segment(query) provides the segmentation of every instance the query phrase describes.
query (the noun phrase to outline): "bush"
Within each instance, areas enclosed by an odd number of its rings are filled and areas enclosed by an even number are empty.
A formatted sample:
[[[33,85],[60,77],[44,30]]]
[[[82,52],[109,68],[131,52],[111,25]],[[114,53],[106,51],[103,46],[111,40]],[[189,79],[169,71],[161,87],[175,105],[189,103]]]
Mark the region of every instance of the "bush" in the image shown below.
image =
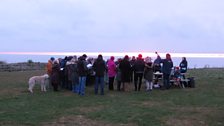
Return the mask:
[[[8,64],[4,61],[0,61],[0,64]]]
[[[30,64],[34,63],[33,62],[30,58],[27,62]]]

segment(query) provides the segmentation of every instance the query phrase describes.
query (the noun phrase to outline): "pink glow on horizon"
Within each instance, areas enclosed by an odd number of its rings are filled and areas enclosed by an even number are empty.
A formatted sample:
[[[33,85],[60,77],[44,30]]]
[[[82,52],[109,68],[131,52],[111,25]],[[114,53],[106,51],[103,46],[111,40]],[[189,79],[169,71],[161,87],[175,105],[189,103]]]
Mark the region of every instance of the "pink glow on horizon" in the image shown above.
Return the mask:
[[[122,57],[126,55],[131,56],[138,56],[138,54],[142,54],[144,58],[145,57],[148,56],[152,57],[156,57],[156,54],[151,52],[123,52],[125,53],[119,52],[0,52],[0,55],[39,55],[60,56],[71,56],[75,55],[79,56],[85,54],[87,54],[87,56],[97,56],[98,54],[102,54],[104,56],[109,56]],[[224,58],[224,53],[170,53],[172,58],[173,56],[174,58],[178,57],[182,57],[195,58]],[[165,57],[166,53],[159,53],[161,57]]]

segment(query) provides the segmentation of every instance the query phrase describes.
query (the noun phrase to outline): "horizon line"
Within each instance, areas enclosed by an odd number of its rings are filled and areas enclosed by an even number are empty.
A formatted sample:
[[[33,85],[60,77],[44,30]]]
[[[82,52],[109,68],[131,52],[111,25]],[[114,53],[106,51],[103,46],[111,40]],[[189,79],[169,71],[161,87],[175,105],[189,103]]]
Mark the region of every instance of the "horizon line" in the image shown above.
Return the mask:
[[[144,58],[145,57],[148,56],[152,57],[156,57],[158,55],[154,53],[156,52],[0,52],[0,55],[39,55],[54,56],[52,55],[59,56],[73,56],[75,55],[80,56],[84,54],[86,54],[88,56],[98,56],[100,54],[104,56],[108,56],[123,57],[126,55],[131,56],[138,56],[138,54],[142,54]],[[177,58],[181,57],[196,58],[224,58],[224,53],[172,53],[171,51],[171,57]],[[164,56],[168,53],[160,53],[158,54],[162,57],[166,57]]]

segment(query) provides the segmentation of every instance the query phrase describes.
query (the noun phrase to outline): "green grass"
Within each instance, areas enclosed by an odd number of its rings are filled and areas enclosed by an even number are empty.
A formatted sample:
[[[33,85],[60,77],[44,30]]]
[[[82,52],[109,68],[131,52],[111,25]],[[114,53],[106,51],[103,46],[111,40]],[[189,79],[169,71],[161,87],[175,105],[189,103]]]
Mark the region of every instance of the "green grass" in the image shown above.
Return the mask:
[[[181,126],[224,126],[224,69],[196,69],[194,70],[190,70],[188,76],[193,76],[196,80],[196,88],[189,88],[183,89],[175,88],[168,90],[154,90],[150,93],[144,92],[146,91],[136,92],[132,91],[128,92],[106,91],[104,96],[94,95],[93,87],[87,87],[86,96],[80,96],[68,91],[63,91],[57,92],[49,91],[45,93],[40,92],[39,86],[36,86],[34,90],[34,94],[30,94],[27,90],[28,86],[27,82],[29,77],[36,75],[40,75],[44,73],[43,71],[17,72],[0,72],[0,125],[12,126],[17,125],[28,126],[51,125],[83,125],[75,122],[82,122],[89,125],[121,125],[158,126],[174,126],[172,125]],[[62,116],[65,121],[61,123]],[[83,119],[78,120],[79,117]]]

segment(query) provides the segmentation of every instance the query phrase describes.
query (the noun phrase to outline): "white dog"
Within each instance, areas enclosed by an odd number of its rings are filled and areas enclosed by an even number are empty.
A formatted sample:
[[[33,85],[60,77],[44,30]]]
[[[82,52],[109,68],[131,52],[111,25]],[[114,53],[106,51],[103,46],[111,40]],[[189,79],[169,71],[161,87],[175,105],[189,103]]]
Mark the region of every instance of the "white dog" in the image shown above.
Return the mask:
[[[49,76],[48,74],[45,74],[41,76],[34,76],[30,78],[28,83],[29,85],[29,86],[28,90],[32,93],[33,93],[33,89],[35,85],[36,84],[40,84],[41,88],[41,91],[45,91],[46,93],[46,86],[48,82]]]

